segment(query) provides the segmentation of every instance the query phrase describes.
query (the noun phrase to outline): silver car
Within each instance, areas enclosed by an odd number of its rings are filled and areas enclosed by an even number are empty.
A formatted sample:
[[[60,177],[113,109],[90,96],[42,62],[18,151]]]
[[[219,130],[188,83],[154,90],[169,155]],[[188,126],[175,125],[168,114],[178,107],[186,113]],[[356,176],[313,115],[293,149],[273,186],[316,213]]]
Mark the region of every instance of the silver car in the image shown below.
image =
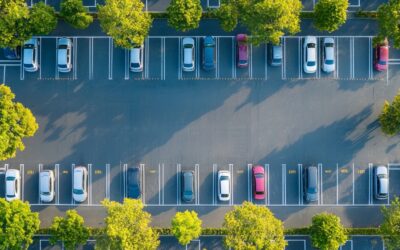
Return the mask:
[[[330,73],[335,71],[335,43],[334,38],[328,37],[323,39],[322,59],[322,70],[327,73]]]
[[[57,51],[57,67],[59,72],[61,72],[66,73],[71,71],[72,67],[71,58],[72,60],[72,40],[69,38],[59,38],[58,42]]]
[[[388,198],[389,180],[388,175],[388,171],[387,167],[383,165],[380,165],[374,168],[374,195],[376,199],[380,200],[384,200]]]
[[[130,66],[129,64],[130,71],[135,72],[142,72],[143,70],[143,52],[144,46],[143,44],[141,45],[137,45],[133,47],[130,51]]]
[[[35,72],[37,71],[39,67],[38,62],[38,51],[39,43],[37,38],[30,38],[23,46],[23,66],[25,71],[30,72]]]

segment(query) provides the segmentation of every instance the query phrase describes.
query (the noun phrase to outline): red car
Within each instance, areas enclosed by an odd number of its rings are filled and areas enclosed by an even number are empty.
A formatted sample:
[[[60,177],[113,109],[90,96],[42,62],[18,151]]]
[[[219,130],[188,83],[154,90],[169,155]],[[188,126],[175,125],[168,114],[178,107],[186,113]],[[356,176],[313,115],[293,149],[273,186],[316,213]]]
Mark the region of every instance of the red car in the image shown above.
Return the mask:
[[[247,35],[245,34],[239,34],[236,36],[237,48],[237,67],[242,68],[244,68],[248,66],[248,46]]]
[[[383,71],[387,70],[388,65],[389,53],[389,48],[387,39],[384,40],[384,41],[376,46],[374,50],[374,68],[378,71]]]
[[[261,200],[265,199],[265,172],[263,167],[261,166],[254,166],[252,169],[252,174],[253,182],[252,180],[253,186],[253,191],[254,199],[257,200]]]

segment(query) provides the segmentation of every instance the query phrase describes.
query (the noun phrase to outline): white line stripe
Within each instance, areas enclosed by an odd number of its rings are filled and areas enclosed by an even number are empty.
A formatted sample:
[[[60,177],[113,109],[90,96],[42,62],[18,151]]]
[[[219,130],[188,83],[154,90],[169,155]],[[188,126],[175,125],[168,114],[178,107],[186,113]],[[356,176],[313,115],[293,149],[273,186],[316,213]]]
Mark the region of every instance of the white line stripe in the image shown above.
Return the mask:
[[[6,81],[6,66],[3,66],[3,79],[2,83],[5,83]]]
[[[112,45],[113,41],[112,38],[109,38],[108,43],[109,41],[109,66],[108,79],[111,80],[112,80],[112,76],[113,60],[113,50]]]
[[[124,78],[125,80],[129,80],[129,53],[130,53],[128,49],[126,49],[124,50],[125,54],[124,52],[125,56],[125,65],[124,63],[125,74]]]
[[[24,175],[25,175],[24,168],[24,164],[20,164],[20,171],[22,175],[22,191],[21,189],[22,193],[21,200],[24,201],[24,178],[25,180]]]
[[[56,47],[55,52],[56,56],[55,71],[55,79],[58,80],[59,80],[59,76],[58,65],[58,43],[59,39],[56,39]]]
[[[303,64],[302,55],[302,50],[301,41],[302,41],[300,37],[298,37],[298,68],[299,66],[298,71],[298,78],[301,79],[303,78],[302,73]]]
[[[178,43],[178,79],[179,81],[182,77],[182,69],[181,62],[182,58],[180,57],[182,57],[181,48],[181,38],[179,38]]]
[[[253,47],[251,43],[250,45],[250,60],[248,69],[249,71],[249,78],[252,79],[253,77],[253,70],[252,66],[253,54],[252,55],[253,51]]]
[[[76,80],[77,78],[77,72],[78,68],[77,65],[78,49],[77,51],[78,45],[77,38],[73,38],[73,62],[74,60],[72,68],[73,72],[73,79]]]
[[[338,162],[336,165],[336,204],[337,206],[339,202],[338,201],[339,197],[338,199],[338,185],[339,187],[338,180],[339,173],[338,166]]]
[[[335,38],[336,42],[336,52],[335,50],[336,56],[336,78],[339,78],[339,38]]]
[[[58,206],[59,202],[60,195],[59,192],[59,181],[60,183],[59,179],[60,181],[59,176],[59,164],[55,164],[55,167],[57,179],[56,182],[57,180],[57,192],[56,203]]]
[[[268,78],[268,46],[267,44],[263,45],[265,46],[264,55],[265,61],[264,76],[264,80],[267,80]]]
[[[219,79],[219,68],[220,62],[219,57],[220,59],[219,54],[219,37],[217,37],[216,40],[216,67],[215,78],[218,79]]]
[[[38,192],[38,203],[41,204],[40,193],[41,195],[40,189],[41,185],[41,181],[40,174],[41,170],[43,167],[43,165],[42,164],[38,164],[38,175],[39,179]]]
[[[354,162],[352,165],[352,179],[353,183],[352,190],[352,201],[354,206],[355,198],[355,193],[354,195],[355,189],[355,185],[354,180],[355,182],[354,177]]]
[[[42,38],[39,38],[39,47],[38,45],[39,53],[39,78],[41,81],[42,77],[41,67],[42,63],[42,51],[41,47],[42,43]]]

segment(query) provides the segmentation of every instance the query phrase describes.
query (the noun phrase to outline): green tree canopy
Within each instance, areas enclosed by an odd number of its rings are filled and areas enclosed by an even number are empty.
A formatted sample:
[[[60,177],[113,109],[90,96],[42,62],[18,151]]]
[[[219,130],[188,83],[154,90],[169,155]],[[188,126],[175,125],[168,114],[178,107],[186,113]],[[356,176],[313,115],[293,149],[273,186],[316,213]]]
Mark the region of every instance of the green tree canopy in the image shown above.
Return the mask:
[[[131,48],[136,44],[143,44],[144,40],[148,36],[149,30],[152,24],[152,19],[148,12],[144,12],[143,9],[144,5],[141,0],[105,0],[105,6],[98,5],[98,16],[102,30],[113,38],[115,45],[127,49]]]
[[[83,5],[83,1],[81,0],[64,0],[61,2],[60,15],[64,21],[69,24],[73,27],[77,29],[84,29],[88,27],[93,21],[93,17],[92,16],[88,14],[87,10]]]
[[[0,160],[5,160],[16,156],[16,150],[24,151],[25,147],[22,141],[23,137],[30,137],[34,135],[38,128],[38,125],[35,118],[30,110],[18,102],[14,102],[15,95],[8,86],[2,84],[0,87],[0,114],[1,112],[0,121]]]
[[[151,215],[143,210],[143,205],[141,200],[131,199],[125,198],[123,204],[105,199],[102,203],[105,207],[107,211],[107,216],[105,219],[106,226],[103,234],[99,236],[96,245],[96,249],[102,249],[107,250],[111,249],[116,250],[121,250],[128,249],[137,250],[148,249],[146,250],[157,249],[158,245],[159,245],[158,234],[151,229],[150,225],[151,219]]]
[[[400,28],[398,24],[400,23],[400,0],[389,0],[388,3],[384,3],[380,5],[377,11],[377,18],[379,26],[378,40],[382,41],[386,37],[387,37],[393,40],[393,47],[398,49],[400,46]]]
[[[336,30],[346,22],[347,16],[348,0],[320,0],[315,4],[314,13],[314,26],[318,29],[322,31],[332,32]]]
[[[32,8],[30,10],[30,15],[29,24],[31,27],[32,33],[35,35],[46,35],[48,34],[56,28],[57,24],[57,20],[56,13],[53,7],[50,6],[41,1],[41,2],[34,4]]]
[[[225,215],[223,226],[227,229],[227,234],[225,238],[225,242],[226,246],[235,249],[259,249],[280,250],[284,249],[287,244],[284,238],[284,231],[283,224],[279,219],[275,218],[271,211],[265,207],[255,205],[249,202],[245,202],[240,206],[235,206],[233,210],[229,212]]]
[[[202,221],[198,217],[197,213],[194,211],[189,211],[187,210],[183,212],[177,212],[171,222],[172,226],[172,233],[178,240],[181,245],[186,245],[190,243],[190,241],[199,237],[201,233],[201,227]]]
[[[52,235],[49,242],[53,245],[58,241],[63,242],[65,249],[70,250],[75,250],[79,244],[85,244],[89,237],[89,229],[84,226],[84,221],[83,217],[78,214],[76,210],[68,210],[66,213],[66,217],[55,217],[52,224],[50,228]]]
[[[391,202],[391,206],[387,207],[382,205],[381,210],[383,217],[383,222],[380,227],[380,233],[384,241],[385,249],[391,250],[400,249],[400,202],[398,197],[394,197],[396,198]]]
[[[168,24],[177,30],[182,31],[186,31],[198,28],[201,19],[202,11],[200,0],[172,0],[170,4],[167,9],[168,19]]]
[[[261,0],[223,0],[220,8],[216,12],[222,28],[226,31],[232,31],[238,23],[247,28],[252,36],[251,42],[256,45],[263,43],[268,43],[279,44],[281,38],[285,33],[294,34],[300,31],[300,14],[302,7],[300,0],[271,0],[267,1]]]
[[[379,117],[379,120],[383,133],[387,135],[392,136],[400,132],[400,91],[394,98],[393,102],[391,104],[386,100],[382,109],[382,111]]]
[[[15,48],[21,45],[32,36],[32,32],[30,29],[30,25],[26,25],[29,23],[29,10],[25,1],[23,0],[0,0],[0,47],[6,47]]]
[[[313,247],[323,250],[336,250],[347,241],[347,237],[346,230],[341,223],[339,217],[333,214],[325,213],[314,215],[312,219],[312,224],[310,230],[311,239]]]
[[[32,238],[39,228],[40,222],[38,213],[31,211],[30,207],[28,202],[23,202],[19,200],[15,200],[11,202],[7,202],[4,198],[0,198],[0,249],[8,249],[12,250],[23,249],[28,249],[29,245],[33,242]]]

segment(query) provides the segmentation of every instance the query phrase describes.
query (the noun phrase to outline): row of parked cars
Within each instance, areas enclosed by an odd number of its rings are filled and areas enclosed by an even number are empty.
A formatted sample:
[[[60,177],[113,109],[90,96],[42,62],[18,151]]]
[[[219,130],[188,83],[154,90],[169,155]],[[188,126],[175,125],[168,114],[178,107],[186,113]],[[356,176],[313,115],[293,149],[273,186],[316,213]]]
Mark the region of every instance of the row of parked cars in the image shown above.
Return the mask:
[[[57,46],[57,67],[59,72],[70,72],[72,68],[72,49],[73,43],[72,39],[63,37],[58,39]],[[304,56],[303,69],[305,73],[315,73],[317,70],[317,38],[314,36],[308,36],[304,38],[303,49]],[[28,72],[35,72],[39,69],[38,58],[39,39],[33,37],[23,45],[23,60],[24,70]],[[216,45],[215,38],[211,36],[202,37],[201,50],[201,60],[202,68],[206,71],[214,70],[216,66]],[[331,37],[324,37],[321,43],[321,67],[324,72],[330,73],[335,71],[335,39]],[[182,70],[188,72],[195,71],[195,40],[189,36],[182,39]],[[242,68],[248,67],[249,60],[248,37],[246,34],[238,34],[235,39],[236,43],[236,57],[237,67]],[[387,69],[389,54],[389,49],[388,42],[386,39],[382,42],[377,44],[374,49],[373,57],[374,68],[379,71],[383,71]],[[143,72],[143,66],[144,44],[136,45],[130,50],[129,63],[129,69],[133,72]],[[272,66],[280,66],[282,63],[282,44],[276,45],[269,44],[268,62]],[[15,50],[4,49],[5,56],[9,59],[20,59],[20,48]]]
[[[304,200],[307,202],[318,202],[319,191],[318,168],[315,166],[308,166],[303,169],[303,188]],[[72,198],[77,202],[84,202],[87,198],[88,194],[87,190],[88,186],[88,172],[86,167],[78,166],[73,168],[72,185]],[[388,168],[382,164],[373,168],[373,181],[374,197],[380,200],[388,198],[389,187]],[[39,194],[41,202],[52,202],[55,196],[55,176],[53,170],[42,170],[39,174]],[[5,179],[6,200],[10,201],[21,198],[21,178],[20,171],[16,169],[7,169]],[[264,200],[266,193],[266,176],[264,168],[258,165],[252,167],[252,186],[253,198],[256,200]],[[142,193],[141,178],[141,171],[139,167],[127,168],[127,178],[126,183],[127,197],[136,199],[140,198]],[[194,171],[181,171],[181,198],[183,202],[193,202],[195,195],[195,175]],[[220,170],[217,174],[217,187],[218,199],[221,201],[229,201],[231,198],[231,173],[226,170]]]

